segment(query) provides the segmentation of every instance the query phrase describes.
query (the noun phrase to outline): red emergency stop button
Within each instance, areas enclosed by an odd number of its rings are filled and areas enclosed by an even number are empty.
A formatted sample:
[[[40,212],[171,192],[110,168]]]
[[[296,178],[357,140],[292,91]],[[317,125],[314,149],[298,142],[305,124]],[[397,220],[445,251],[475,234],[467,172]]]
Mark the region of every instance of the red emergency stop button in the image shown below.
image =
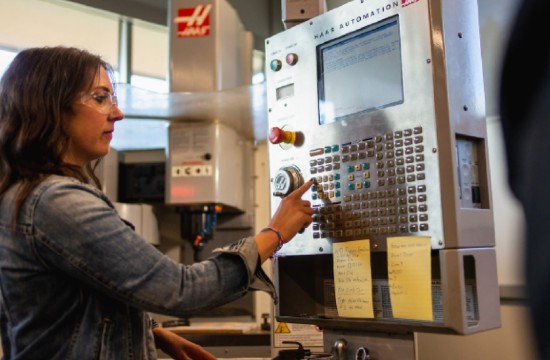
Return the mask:
[[[273,144],[281,144],[279,143],[294,144],[296,141],[296,132],[282,130],[282,129],[277,127],[273,127],[270,131],[269,136],[269,141]]]

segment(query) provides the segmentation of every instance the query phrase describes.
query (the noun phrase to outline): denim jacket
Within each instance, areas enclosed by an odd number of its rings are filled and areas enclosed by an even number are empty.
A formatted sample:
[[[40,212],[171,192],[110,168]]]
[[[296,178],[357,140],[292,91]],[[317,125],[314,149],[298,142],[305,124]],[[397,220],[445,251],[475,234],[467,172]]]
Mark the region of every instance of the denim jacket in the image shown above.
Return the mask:
[[[12,204],[15,192],[12,187],[0,203],[0,329],[4,359],[111,359],[116,360],[157,359],[148,313],[152,312],[175,316],[185,316],[199,309],[214,307],[235,300],[250,290],[265,290],[275,297],[274,287],[261,268],[256,244],[252,237],[242,239],[227,247],[216,250],[210,259],[191,265],[179,264],[164,255],[134,232],[130,226],[119,217],[110,201],[100,190],[71,178],[51,175],[33,191],[23,205],[18,217],[15,232],[11,231]]]

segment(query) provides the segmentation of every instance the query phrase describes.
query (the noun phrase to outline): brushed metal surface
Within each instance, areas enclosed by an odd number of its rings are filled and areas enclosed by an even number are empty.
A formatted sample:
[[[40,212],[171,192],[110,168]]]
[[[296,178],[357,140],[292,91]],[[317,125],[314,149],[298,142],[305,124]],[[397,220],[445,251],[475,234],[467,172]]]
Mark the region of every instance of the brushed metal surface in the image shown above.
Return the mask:
[[[309,163],[311,150],[333,145],[352,144],[401,131],[421,128],[425,171],[427,177],[425,182],[426,188],[429,223],[429,232],[407,232],[400,235],[422,235],[432,237],[432,248],[443,248],[443,228],[441,215],[440,178],[436,120],[432,51],[432,41],[428,5],[425,0],[406,7],[395,1],[354,1],[266,40],[268,125],[304,133],[304,143],[298,147],[285,148],[273,145],[269,147],[271,174],[275,174],[282,167],[294,165],[300,169],[305,180],[313,176]],[[334,123],[319,126],[319,115],[317,85],[317,62],[316,47],[336,38],[386,19],[398,15],[400,28],[404,102],[400,104],[356,115]],[[314,254],[331,252],[331,241],[345,238],[326,238],[313,239],[313,229],[309,228],[294,241],[283,248],[282,254]],[[405,188],[411,183],[392,186],[377,186],[376,161],[369,161],[371,166],[371,191]],[[369,235],[374,251],[385,250],[385,235]],[[277,89],[290,84],[294,85],[294,96],[277,100]],[[296,53],[299,59],[297,65],[289,66],[283,62],[287,53]],[[281,59],[284,65],[280,71],[269,71],[269,63],[275,59]],[[356,81],[364,81],[358,73],[357,79],[350,79],[348,90],[350,96],[356,93],[357,86]],[[344,204],[343,198],[356,192],[347,190],[343,181],[340,202]],[[347,236],[344,240],[363,239],[364,235]],[[272,210],[276,209],[279,201],[275,197],[272,201]],[[323,201],[313,200],[314,205],[324,207]],[[341,169],[340,176],[345,179],[347,175],[345,169]],[[357,162],[341,164],[346,167]]]

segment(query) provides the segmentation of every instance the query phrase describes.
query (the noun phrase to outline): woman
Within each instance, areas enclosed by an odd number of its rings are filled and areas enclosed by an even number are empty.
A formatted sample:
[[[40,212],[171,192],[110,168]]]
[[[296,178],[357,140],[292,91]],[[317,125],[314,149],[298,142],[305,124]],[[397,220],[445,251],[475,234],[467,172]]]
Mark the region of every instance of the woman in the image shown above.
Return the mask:
[[[0,81],[0,329],[5,359],[156,359],[155,343],[176,358],[212,358],[205,352],[161,329],[152,330],[148,311],[181,317],[199,309],[210,308],[232,301],[252,289],[265,290],[274,295],[274,287],[259,265],[309,223],[313,212],[309,202],[300,198],[313,183],[308,182],[283,200],[268,227],[253,237],[242,239],[227,248],[219,249],[207,260],[187,266],[172,261],[138,236],[117,214],[112,203],[99,189],[99,183],[93,172],[93,164],[108,153],[116,122],[124,117],[117,105],[110,67],[99,57],[75,48],[54,47],[28,49],[18,54]]]

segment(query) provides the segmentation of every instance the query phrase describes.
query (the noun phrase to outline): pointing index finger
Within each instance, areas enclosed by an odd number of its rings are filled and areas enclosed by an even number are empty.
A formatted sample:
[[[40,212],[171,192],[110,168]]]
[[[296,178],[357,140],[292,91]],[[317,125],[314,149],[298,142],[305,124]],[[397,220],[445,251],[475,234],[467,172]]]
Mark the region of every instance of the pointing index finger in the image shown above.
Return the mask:
[[[313,185],[314,181],[313,179],[310,179],[295,190],[290,194],[288,195],[289,197],[291,196],[295,198],[301,198],[310,188]]]

